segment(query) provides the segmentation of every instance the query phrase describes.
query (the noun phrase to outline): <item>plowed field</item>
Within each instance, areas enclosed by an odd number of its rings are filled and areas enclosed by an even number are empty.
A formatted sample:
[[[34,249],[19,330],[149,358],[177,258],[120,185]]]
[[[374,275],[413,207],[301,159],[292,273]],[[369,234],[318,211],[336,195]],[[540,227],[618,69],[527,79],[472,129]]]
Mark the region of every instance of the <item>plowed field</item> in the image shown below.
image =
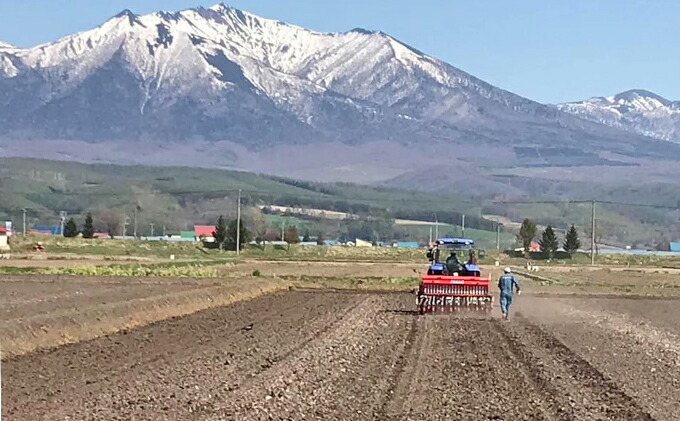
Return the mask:
[[[680,342],[670,320],[677,320],[680,301],[518,297],[514,318],[506,322],[499,320],[496,308],[491,316],[462,315],[414,315],[414,295],[291,291],[212,309],[91,340],[17,357],[3,363],[3,415],[9,420],[287,420],[316,419],[339,420],[676,420],[680,408]],[[661,303],[666,311],[646,313],[644,309]]]

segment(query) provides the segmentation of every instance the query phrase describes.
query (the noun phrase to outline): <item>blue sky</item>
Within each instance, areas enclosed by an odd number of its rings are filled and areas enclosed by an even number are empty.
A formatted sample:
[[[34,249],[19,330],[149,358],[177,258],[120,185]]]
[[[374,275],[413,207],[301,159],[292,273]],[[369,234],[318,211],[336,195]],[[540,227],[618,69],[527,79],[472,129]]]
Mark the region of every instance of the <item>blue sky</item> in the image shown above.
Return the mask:
[[[225,3],[262,16],[281,20],[319,31],[343,31],[358,27],[381,30],[418,49],[447,62],[495,85],[535,100],[553,103],[611,94],[634,88],[644,88],[671,99],[680,100],[680,1],[670,0],[419,0],[232,0]],[[94,27],[127,7],[138,14],[159,10],[178,10],[200,5],[209,6],[218,1],[186,0],[0,0],[0,40],[24,47],[55,40],[62,36]]]

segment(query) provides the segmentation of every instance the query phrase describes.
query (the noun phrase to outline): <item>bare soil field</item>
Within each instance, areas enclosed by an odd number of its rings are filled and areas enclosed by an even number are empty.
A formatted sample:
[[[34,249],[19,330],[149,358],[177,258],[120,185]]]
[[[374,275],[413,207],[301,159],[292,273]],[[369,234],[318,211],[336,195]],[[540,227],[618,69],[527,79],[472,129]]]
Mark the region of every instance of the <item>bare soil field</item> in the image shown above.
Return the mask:
[[[680,297],[680,273],[677,269],[659,268],[637,268],[633,269],[624,267],[604,268],[586,268],[546,268],[532,274],[549,278],[552,282],[531,282],[533,291],[550,292],[583,292],[591,294],[605,294],[628,295],[656,297]]]
[[[251,273],[255,270],[261,271],[262,276],[275,276],[288,278],[303,277],[345,278],[356,277],[373,278],[378,277],[382,278],[391,277],[418,277],[425,268],[426,263],[419,263],[375,262],[371,263],[363,262],[337,262],[327,261],[315,262],[293,261],[248,260],[223,270],[231,276],[239,276]]]
[[[57,276],[1,276],[0,281],[0,337],[4,356],[21,354],[41,348],[46,348],[93,338],[172,317],[185,315],[208,308],[232,303],[289,287],[275,280],[249,278],[225,281],[216,279],[156,278],[108,278]]]
[[[517,296],[513,320],[500,321],[497,308],[491,316],[468,314],[416,316],[414,295],[403,293],[377,294],[373,293],[285,291],[169,319],[95,339],[11,358],[3,364],[3,415],[10,420],[295,420],[307,419],[351,420],[675,420],[680,407],[680,343],[674,323],[680,316],[680,301],[655,299]],[[661,304],[659,311],[646,310]]]

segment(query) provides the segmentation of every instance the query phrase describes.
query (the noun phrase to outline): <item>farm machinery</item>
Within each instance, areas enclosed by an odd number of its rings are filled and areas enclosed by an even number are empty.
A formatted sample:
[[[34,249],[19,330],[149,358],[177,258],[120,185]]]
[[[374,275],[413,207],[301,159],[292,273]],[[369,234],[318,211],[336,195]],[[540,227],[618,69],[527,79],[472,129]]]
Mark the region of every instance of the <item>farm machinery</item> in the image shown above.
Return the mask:
[[[452,312],[466,310],[490,312],[494,298],[490,292],[491,277],[481,277],[481,272],[477,264],[476,253],[473,240],[462,238],[443,238],[437,240],[426,253],[430,264],[426,274],[422,275],[417,297],[418,310],[420,314],[435,312]],[[457,255],[466,255],[468,260],[464,263],[460,262]]]

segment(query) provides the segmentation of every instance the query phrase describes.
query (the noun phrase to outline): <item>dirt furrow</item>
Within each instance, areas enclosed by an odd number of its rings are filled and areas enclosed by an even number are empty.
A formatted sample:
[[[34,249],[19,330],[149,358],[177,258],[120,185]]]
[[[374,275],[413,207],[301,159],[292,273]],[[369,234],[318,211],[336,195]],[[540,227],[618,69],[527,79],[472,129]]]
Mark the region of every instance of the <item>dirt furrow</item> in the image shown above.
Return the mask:
[[[402,386],[389,409],[389,419],[430,420],[461,419],[471,420],[510,419],[516,420],[529,419],[535,420],[550,419],[542,405],[545,396],[518,371],[519,362],[505,349],[497,345],[503,341],[492,328],[493,320],[471,316],[448,315],[418,318],[417,353],[412,353],[410,365],[414,369],[405,371]]]
[[[379,419],[381,407],[389,394],[392,385],[391,380],[400,367],[399,359],[408,347],[408,325],[413,317],[381,310],[390,306],[392,301],[401,301],[403,297],[392,295],[371,297],[343,320],[333,331],[278,365],[276,369],[267,372],[214,406],[196,414],[196,419],[235,420],[255,420],[274,419],[279,420],[312,418],[337,419]]]
[[[491,316],[466,313],[418,316],[414,311],[413,295],[288,291],[168,320],[89,341],[12,358],[3,365],[3,415],[9,420],[300,420],[304,419],[401,420],[543,420],[547,421],[624,420],[676,420],[678,396],[677,337],[661,330],[651,331],[611,312],[605,321],[597,310],[576,310],[567,303],[522,296],[521,314],[507,323]]]
[[[111,419],[112,414],[129,419],[184,419],[198,406],[237,387],[239,383],[267,369],[275,361],[298,347],[338,320],[339,314],[365,300],[367,296],[289,293],[278,294],[231,306],[207,311],[91,341],[64,347],[51,352],[37,353],[8,362],[5,367],[5,411],[11,419]]]
[[[497,330],[505,337],[513,352],[530,370],[527,370],[537,383],[549,391],[549,399],[553,412],[562,419],[571,420],[605,420],[618,419],[653,420],[652,416],[641,408],[612,381],[566,346],[554,336],[537,325],[523,318],[518,318],[512,323],[506,324]]]

